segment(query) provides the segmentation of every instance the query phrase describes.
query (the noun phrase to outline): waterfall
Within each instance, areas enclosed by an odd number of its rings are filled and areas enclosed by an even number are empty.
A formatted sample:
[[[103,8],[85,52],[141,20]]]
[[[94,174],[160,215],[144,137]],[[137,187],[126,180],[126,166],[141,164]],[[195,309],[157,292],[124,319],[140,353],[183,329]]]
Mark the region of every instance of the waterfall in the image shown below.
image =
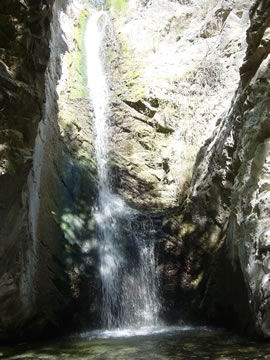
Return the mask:
[[[106,12],[100,11],[91,16],[86,27],[85,41],[89,95],[94,110],[95,130],[95,146],[98,176],[98,194],[96,215],[97,229],[97,236],[99,244],[100,264],[100,273],[102,284],[102,318],[103,326],[108,329],[127,328],[134,328],[158,325],[159,304],[157,294],[157,282],[155,265],[154,242],[154,232],[149,217],[127,206],[123,200],[116,194],[112,190],[108,163],[111,132],[110,125],[110,94],[104,67],[105,58],[104,49],[104,38],[111,28],[110,18]]]

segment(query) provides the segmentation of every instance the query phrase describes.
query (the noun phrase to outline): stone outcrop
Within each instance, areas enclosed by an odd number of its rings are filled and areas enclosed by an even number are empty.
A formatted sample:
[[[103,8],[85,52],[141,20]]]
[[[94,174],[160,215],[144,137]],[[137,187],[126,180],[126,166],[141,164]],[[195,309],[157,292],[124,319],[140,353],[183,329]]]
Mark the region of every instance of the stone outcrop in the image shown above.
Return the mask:
[[[269,250],[268,246],[269,220],[269,121],[268,116],[269,108],[269,2],[256,1],[250,10],[251,24],[247,33],[248,46],[244,62],[240,69],[241,80],[229,110],[218,122],[215,131],[199,152],[195,166],[190,190],[180,212],[163,225],[174,237],[182,239],[174,245],[183,259],[182,265],[175,266],[172,262],[176,260],[175,252],[168,262],[174,272],[172,277],[173,289],[180,294],[189,292],[195,308],[200,307],[209,319],[225,323],[227,319],[232,325],[232,320],[244,330],[255,331],[262,336],[269,337],[269,309],[268,305],[269,279]],[[196,291],[201,294],[196,302]],[[178,278],[183,279],[180,285]]]
[[[50,23],[52,14],[52,2],[42,1],[30,1],[26,3],[14,1],[2,1],[0,6],[1,20],[0,40],[1,44],[0,74],[1,80],[1,112],[0,137],[1,141],[0,180],[1,193],[0,197],[1,209],[1,262],[0,277],[0,330],[1,336],[7,336],[7,333],[20,328],[26,323],[33,314],[30,304],[34,295],[29,296],[30,291],[34,294],[33,284],[24,282],[23,277],[27,275],[27,263],[26,254],[32,243],[29,232],[27,208],[28,202],[27,178],[32,166],[33,150],[38,125],[43,113],[45,72],[49,58]]]
[[[147,209],[165,209],[177,207],[190,183],[193,168],[198,151],[214,129],[216,120],[229,105],[239,80],[238,72],[246,50],[245,31],[248,25],[248,12],[250,1],[187,1],[130,1],[123,12],[114,14],[113,20],[118,47],[110,48],[108,57],[113,63],[113,71],[111,83],[112,91],[112,108],[111,121],[114,128],[112,143],[113,168],[116,175],[116,187],[123,197],[134,206]]]
[[[91,113],[82,77],[83,31],[88,12],[79,0],[76,4],[63,1],[30,1],[1,1],[0,10],[1,15],[0,36],[1,45],[0,76],[1,86],[0,99],[1,105],[0,144],[0,208],[1,216],[0,251],[1,255],[0,276],[0,338],[36,336],[46,328],[57,330],[62,326],[68,328],[81,323],[80,311],[84,312],[85,321],[94,323],[95,303],[93,297],[99,295],[95,278],[96,256],[92,210],[95,191],[95,165],[92,159],[93,150],[90,129]],[[69,308],[71,316],[67,318],[65,313]],[[77,58],[71,57],[75,49]]]
[[[115,22],[116,36],[120,47],[109,54],[115,63],[112,83],[113,97],[112,123],[115,128],[112,155],[116,187],[123,197],[134,206],[148,210],[164,210],[159,213],[161,226],[159,249],[159,267],[163,300],[164,317],[175,320],[201,316],[213,322],[233,326],[269,337],[268,288],[268,178],[269,128],[267,119],[269,31],[269,6],[267,1],[256,1],[252,4],[248,1],[188,2],[149,2],[132,1],[122,16],[117,15]],[[248,13],[251,20],[247,35]],[[120,51],[121,57],[114,55]]]
[[[269,326],[268,294],[269,290],[269,268],[268,264],[269,258],[268,246],[269,216],[269,189],[268,185],[269,173],[269,121],[268,116],[269,80],[269,34],[270,4],[264,1],[255,3],[250,12],[252,22],[247,35],[248,45],[246,57],[243,65],[240,70],[241,78],[240,87],[236,95],[234,103],[227,117],[221,122],[220,129],[219,141],[214,140],[215,156],[220,155],[220,160],[215,163],[214,172],[219,180],[220,194],[224,191],[229,191],[229,204],[225,245],[228,249],[229,258],[232,264],[239,262],[241,267],[248,291],[250,305],[254,318],[257,332],[267,337],[270,335]],[[224,170],[222,175],[221,167],[226,169],[226,178]]]
[[[204,202],[192,190],[196,182],[202,187],[202,179],[198,177],[200,160],[197,155],[201,147],[209,136],[218,129],[216,122],[229,107],[239,82],[239,69],[242,64],[246,49],[246,30],[248,26],[250,1],[230,1],[194,2],[132,1],[122,15],[117,13],[114,17],[116,44],[109,48],[108,55],[112,64],[112,103],[111,122],[113,127],[112,152],[112,168],[116,189],[131,205],[151,212],[158,229],[160,238],[158,247],[160,282],[164,318],[169,320],[199,318],[209,309],[206,318],[223,324],[227,321],[236,325],[242,322],[243,312],[247,320],[243,327],[253,327],[248,305],[247,293],[240,266],[235,273],[224,255],[224,225],[229,205],[228,191],[208,195],[207,190],[210,183],[206,182],[201,192],[207,198]],[[227,289],[227,299],[222,303],[218,304],[224,293],[214,283],[214,279],[222,276],[222,270],[217,274],[218,269],[222,269],[236,277],[235,286]],[[213,175],[212,168],[204,168],[209,182]],[[219,209],[211,205],[211,200],[223,204]],[[199,156],[206,161],[206,156],[201,149]],[[219,268],[215,267],[215,262],[220,262],[224,264]],[[240,314],[238,320],[235,313]],[[223,277],[222,283],[227,283]]]

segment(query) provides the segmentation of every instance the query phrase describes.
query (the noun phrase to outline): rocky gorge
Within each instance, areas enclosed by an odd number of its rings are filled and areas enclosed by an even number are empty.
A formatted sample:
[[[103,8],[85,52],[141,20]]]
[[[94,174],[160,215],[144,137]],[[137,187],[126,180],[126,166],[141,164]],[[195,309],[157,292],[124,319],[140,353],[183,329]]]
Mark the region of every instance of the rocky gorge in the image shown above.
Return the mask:
[[[150,217],[155,230],[157,266],[162,319],[168,323],[201,322],[226,326],[266,338],[270,337],[269,278],[269,130],[269,102],[270,2],[263,0],[154,0],[113,1],[102,4],[98,1],[74,0],[2,0],[0,6],[0,117],[0,222],[0,337],[3,341],[76,331],[99,326],[101,287],[98,269],[99,259],[94,212],[97,194],[97,171],[94,142],[93,109],[87,90],[84,33],[88,17],[101,5],[110,11],[112,27],[105,33],[104,56],[110,91],[110,121],[109,166],[113,190],[131,207]]]

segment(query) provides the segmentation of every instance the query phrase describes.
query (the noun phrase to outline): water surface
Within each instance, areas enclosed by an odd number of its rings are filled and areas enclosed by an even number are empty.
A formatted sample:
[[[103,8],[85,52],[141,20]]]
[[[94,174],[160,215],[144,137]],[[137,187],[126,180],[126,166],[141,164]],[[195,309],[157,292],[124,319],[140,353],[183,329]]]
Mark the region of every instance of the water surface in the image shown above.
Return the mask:
[[[32,344],[22,344],[12,348],[0,348],[0,359],[41,359],[54,360],[58,359],[73,360],[136,360],[187,360],[191,359],[198,360],[208,359],[215,360],[225,360],[261,359],[270,360],[270,343],[251,341],[235,335],[224,330],[183,327],[185,328],[139,329],[137,331],[125,330],[87,333],[69,338],[61,339],[49,343],[30,345]]]

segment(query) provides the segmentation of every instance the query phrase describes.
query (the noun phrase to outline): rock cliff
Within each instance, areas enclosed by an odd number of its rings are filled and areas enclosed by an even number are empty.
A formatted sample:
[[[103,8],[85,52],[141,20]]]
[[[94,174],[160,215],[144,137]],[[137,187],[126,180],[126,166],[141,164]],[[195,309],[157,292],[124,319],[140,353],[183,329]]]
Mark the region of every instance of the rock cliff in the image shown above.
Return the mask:
[[[200,193],[208,199],[203,203],[200,197],[195,196],[195,184],[202,187],[202,179],[195,180],[200,168],[200,158],[205,161],[206,155],[200,149],[212,133],[216,133],[220,119],[230,106],[239,82],[239,70],[246,52],[246,30],[248,26],[250,1],[179,2],[175,1],[147,1],[130,1],[121,14],[114,13],[115,34],[118,44],[109,55],[112,60],[112,91],[113,95],[112,124],[115,128],[112,150],[116,188],[123,197],[134,206],[151,212],[160,231],[159,258],[160,287],[163,300],[164,317],[171,320],[197,318],[208,311],[207,318],[224,324],[227,320],[233,325],[241,323],[241,315],[244,310],[247,323],[251,323],[246,291],[241,270],[235,273],[235,287],[222,291],[210,283],[209,276],[218,271],[213,264],[221,256],[224,240],[223,222],[228,216],[223,207],[227,207],[230,200],[227,190],[208,195],[207,190],[210,183],[205,181],[205,187]],[[220,268],[232,276],[234,272],[229,262],[224,261]],[[213,168],[204,168],[208,181],[212,181]],[[225,305],[218,302],[228,292]],[[219,208],[210,205],[219,201],[223,206]],[[226,277],[218,279],[222,284],[227,281]],[[216,292],[210,295],[210,288]],[[238,322],[235,312],[239,314]]]
[[[269,67],[269,3],[264,1],[255,1],[250,10],[251,23],[247,33],[247,51],[243,64],[240,68],[241,80],[231,105],[227,112],[220,120],[213,135],[206,143],[199,153],[194,171],[189,202],[184,211],[185,216],[190,215],[193,223],[199,223],[200,228],[204,227],[203,233],[208,232],[208,242],[217,239],[219,250],[233,271],[225,283],[220,284],[218,278],[222,275],[224,259],[217,257],[221,263],[216,262],[211,269],[210,280],[202,302],[211,309],[216,306],[228,306],[228,297],[223,298],[216,295],[218,290],[222,297],[228,291],[230,295],[230,288],[239,288],[238,277],[233,274],[242,273],[243,283],[247,288],[247,297],[245,301],[234,294],[230,307],[236,313],[241,314],[240,309],[248,300],[252,314],[258,334],[269,337],[269,312],[268,307],[269,277],[268,226],[269,206],[269,132],[268,105],[269,91],[268,87]],[[239,317],[239,322],[243,324],[248,319],[248,314]],[[215,227],[215,231],[209,231],[210,226]]]
[[[30,1],[2,1],[0,6],[1,20],[0,40],[1,44],[0,76],[1,82],[1,119],[0,136],[1,142],[0,171],[1,237],[0,250],[1,255],[0,278],[0,338],[36,336],[46,328],[57,330],[61,327],[69,328],[81,322],[80,310],[85,314],[85,321],[94,323],[95,303],[93,296],[99,296],[95,279],[96,259],[92,206],[95,194],[95,165],[93,161],[90,129],[91,113],[82,73],[83,31],[89,10],[81,2],[49,1]],[[68,309],[73,311],[68,319],[65,314]]]
[[[113,160],[116,172],[120,180],[118,186],[122,195],[137,207],[166,209],[178,206],[181,199],[190,183],[193,168],[198,151],[213,130],[217,119],[229,105],[239,80],[238,72],[246,49],[245,32],[248,25],[248,17],[249,1],[164,1],[130,1],[122,13],[114,13],[115,36],[118,42],[120,55],[117,60],[110,54],[116,63],[112,78],[113,105],[112,114],[112,125],[115,126],[113,152]]]
[[[113,166],[116,176],[116,188],[133,206],[155,211],[159,210],[162,232],[159,245],[161,290],[164,300],[164,316],[175,320],[177,312],[179,319],[202,316],[217,323],[233,326],[265,336],[269,336],[268,294],[269,290],[268,214],[269,210],[268,192],[269,162],[268,82],[269,62],[269,5],[267,1],[214,1],[210,2],[178,1],[130,1],[121,16],[115,15],[116,37],[120,47],[120,58],[111,55],[116,64],[112,83],[113,99],[112,124],[116,127],[113,148]]]
[[[1,18],[1,108],[1,174],[0,178],[1,186],[1,268],[0,294],[1,298],[0,313],[0,332],[5,336],[15,329],[19,331],[35,312],[31,309],[33,305],[35,294],[35,287],[32,281],[27,281],[32,275],[29,270],[29,263],[36,260],[35,254],[29,255],[34,246],[30,233],[30,227],[28,217],[28,188],[27,179],[32,167],[33,151],[38,125],[43,113],[45,91],[44,91],[45,73],[49,58],[49,44],[50,24],[52,13],[52,4],[45,1],[29,1],[28,3],[12,1],[2,1],[0,6]]]
[[[227,323],[234,324],[246,331],[251,331],[269,337],[268,293],[269,289],[268,277],[268,229],[269,197],[268,181],[269,173],[269,152],[268,148],[269,128],[268,114],[269,39],[269,2],[256,1],[250,9],[250,26],[247,32],[247,50],[240,72],[239,86],[226,113],[219,118],[213,134],[199,151],[195,164],[190,188],[180,210],[168,221],[164,221],[164,229],[170,233],[172,243],[164,241],[164,249],[169,248],[167,258],[171,273],[163,273],[164,288],[169,296],[173,292],[173,302],[176,298],[182,303],[184,312],[193,303],[195,309],[201,309],[208,318],[222,324]],[[190,302],[185,305],[185,293]]]
[[[158,266],[164,318],[171,320],[198,318],[237,327],[266,337],[270,336],[269,287],[269,191],[270,131],[268,115],[269,100],[270,4],[264,0],[179,0],[131,0],[111,8],[113,31],[107,36],[106,55],[111,97],[110,121],[111,125],[110,166],[114,189],[132,206],[151,215],[158,235]],[[100,288],[97,268],[98,258],[93,215],[96,192],[96,167],[94,158],[92,112],[86,87],[83,34],[87,18],[93,10],[87,1],[41,0],[1,0],[0,9],[0,240],[0,340],[34,336],[49,328],[55,331],[97,324]]]

